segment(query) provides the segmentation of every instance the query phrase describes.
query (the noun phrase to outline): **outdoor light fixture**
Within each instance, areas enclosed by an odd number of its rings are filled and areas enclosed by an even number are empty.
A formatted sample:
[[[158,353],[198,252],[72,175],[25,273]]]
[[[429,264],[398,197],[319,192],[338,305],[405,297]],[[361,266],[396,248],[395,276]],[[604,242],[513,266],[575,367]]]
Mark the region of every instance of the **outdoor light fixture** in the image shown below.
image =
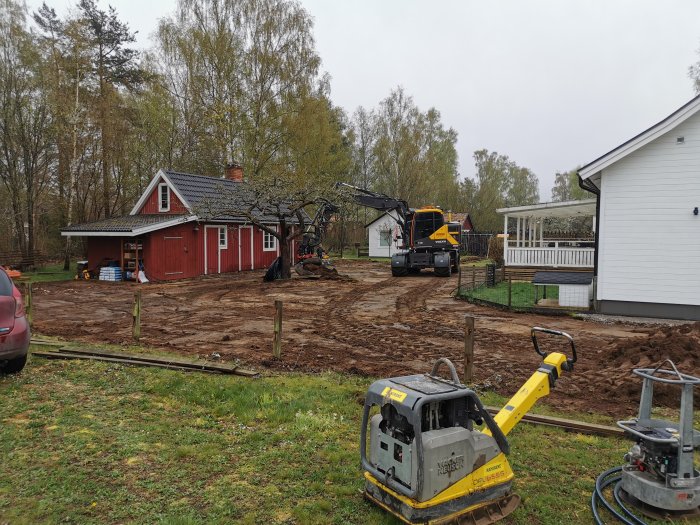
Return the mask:
[[[697,216],[699,212],[698,206],[697,208],[696,206],[693,210],[693,214]]]
[[[198,232],[199,230],[199,224],[197,223],[195,223],[193,230],[194,232]]]
[[[683,144],[684,142],[684,137],[677,137],[676,142],[678,144]]]

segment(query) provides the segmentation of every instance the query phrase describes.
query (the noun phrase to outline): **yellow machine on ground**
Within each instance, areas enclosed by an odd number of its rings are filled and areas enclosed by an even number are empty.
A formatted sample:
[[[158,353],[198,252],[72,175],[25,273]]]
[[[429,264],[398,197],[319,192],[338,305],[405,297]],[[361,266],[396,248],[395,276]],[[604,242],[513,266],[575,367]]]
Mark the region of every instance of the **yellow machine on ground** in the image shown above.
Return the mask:
[[[391,265],[392,275],[399,277],[418,272],[431,267],[437,276],[448,277],[459,270],[459,254],[462,230],[461,224],[457,222],[447,222],[444,212],[435,206],[425,206],[417,209],[409,208],[406,201],[343,183],[338,183],[337,187],[349,193],[354,201],[361,205],[385,212],[390,212],[400,231],[396,241],[400,240],[399,252],[391,254]]]
[[[500,411],[494,418],[488,413],[475,393],[460,382],[453,364],[447,359],[438,359],[429,374],[407,376],[380,380],[371,385],[365,399],[360,448],[365,480],[365,494],[367,498],[406,523],[434,525],[452,523],[482,525],[500,520],[517,508],[520,498],[512,492],[513,472],[507,460],[509,447],[506,436],[540,397],[546,396],[564,371],[572,371],[577,358],[573,339],[567,333],[534,327],[531,336],[535,350],[544,359],[540,367]],[[560,353],[546,354],[539,349],[537,332],[564,337],[570,342],[572,358]],[[440,378],[437,373],[441,364],[446,365],[451,373],[451,380]],[[379,407],[379,413],[370,417],[373,407]],[[368,426],[370,437],[367,443]]]

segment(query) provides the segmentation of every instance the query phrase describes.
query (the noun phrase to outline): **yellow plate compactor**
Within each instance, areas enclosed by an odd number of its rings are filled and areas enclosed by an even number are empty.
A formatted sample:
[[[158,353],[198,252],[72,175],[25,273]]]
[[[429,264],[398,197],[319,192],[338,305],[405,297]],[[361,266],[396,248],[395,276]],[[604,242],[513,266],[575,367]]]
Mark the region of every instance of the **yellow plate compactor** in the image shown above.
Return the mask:
[[[535,351],[544,359],[540,367],[500,411],[494,418],[488,413],[475,393],[460,382],[453,364],[447,359],[437,359],[431,373],[379,380],[371,385],[365,399],[360,448],[365,480],[365,497],[407,524],[489,524],[504,518],[518,506],[520,498],[512,492],[513,472],[506,457],[510,450],[506,436],[538,399],[548,394],[563,371],[572,371],[576,358],[576,350],[572,337],[564,332],[534,327],[531,336]],[[546,353],[540,350],[536,333],[545,333],[567,338],[573,354],[569,357],[562,353]],[[450,381],[436,375],[441,364],[446,365],[451,375]],[[378,407],[378,413],[372,416],[373,407]],[[483,425],[482,431],[474,428]]]

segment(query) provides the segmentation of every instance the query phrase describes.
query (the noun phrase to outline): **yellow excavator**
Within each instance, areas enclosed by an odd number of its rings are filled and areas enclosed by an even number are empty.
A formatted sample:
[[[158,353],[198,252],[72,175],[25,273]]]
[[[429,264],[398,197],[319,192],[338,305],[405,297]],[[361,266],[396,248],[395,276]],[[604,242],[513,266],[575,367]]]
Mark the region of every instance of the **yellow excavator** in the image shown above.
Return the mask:
[[[462,230],[461,223],[446,221],[444,211],[434,206],[425,206],[417,209],[409,208],[406,201],[344,183],[338,183],[336,187],[345,192],[358,204],[385,212],[394,212],[390,214],[397,223],[400,232],[396,240],[400,240],[399,251],[391,255],[391,268],[393,276],[400,277],[432,267],[436,276],[448,277],[459,268],[459,252]]]
[[[537,327],[531,329],[531,337],[535,350],[543,359],[539,368],[498,413],[493,418],[482,404],[475,392],[461,383],[454,366],[447,358],[438,359],[430,373],[379,380],[371,385],[365,399],[360,445],[362,467],[364,471],[366,498],[408,524],[458,524],[485,525],[500,520],[516,509],[521,499],[512,490],[514,474],[508,462],[509,446],[506,437],[538,399],[547,395],[563,372],[571,372],[577,359],[574,341],[568,333]],[[538,332],[566,338],[570,344],[572,357],[557,352],[547,354],[540,349],[537,338]],[[442,364],[449,369],[451,379],[445,379],[437,374]]]

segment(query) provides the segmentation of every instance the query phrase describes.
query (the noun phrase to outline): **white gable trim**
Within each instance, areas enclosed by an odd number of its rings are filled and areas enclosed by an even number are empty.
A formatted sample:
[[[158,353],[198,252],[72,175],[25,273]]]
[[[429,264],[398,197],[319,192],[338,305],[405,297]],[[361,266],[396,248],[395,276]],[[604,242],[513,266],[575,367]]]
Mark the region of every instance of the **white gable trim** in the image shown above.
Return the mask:
[[[373,220],[365,225],[364,227],[365,229],[370,227],[371,226],[376,222],[388,215],[392,220],[398,224],[398,218],[391,212],[396,213],[392,210],[389,210],[384,212]]]
[[[191,207],[187,201],[179,192],[175,186],[170,180],[164,170],[160,169],[154,176],[138,201],[129,214],[134,215],[138,214],[151,194],[157,186],[158,182],[162,179],[167,184],[170,189],[179,199],[188,211],[192,212]],[[157,198],[160,198],[159,194]]]
[[[577,174],[583,179],[587,179],[649,143],[666,133],[670,131],[692,116],[700,110],[700,96],[697,96],[660,122],[580,169]]]

